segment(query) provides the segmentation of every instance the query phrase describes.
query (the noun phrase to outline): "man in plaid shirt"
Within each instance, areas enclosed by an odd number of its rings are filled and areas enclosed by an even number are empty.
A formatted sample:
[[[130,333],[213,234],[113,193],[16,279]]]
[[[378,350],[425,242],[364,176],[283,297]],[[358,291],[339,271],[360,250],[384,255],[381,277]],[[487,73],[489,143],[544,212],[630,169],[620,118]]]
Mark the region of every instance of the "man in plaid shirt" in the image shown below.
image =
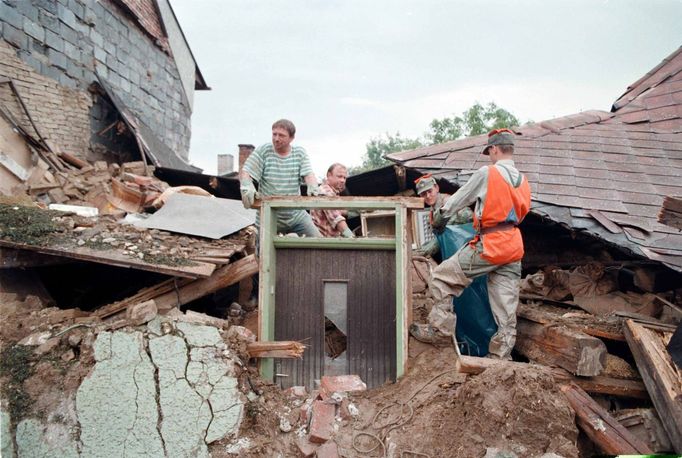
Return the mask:
[[[326,210],[311,210],[311,215],[314,223],[317,227],[322,235],[326,237],[335,237],[342,236],[348,238],[354,237],[353,232],[349,229],[344,212],[338,209]],[[337,196],[344,190],[347,177],[347,168],[343,165],[339,163],[334,163],[329,167],[326,177],[319,188],[320,195],[333,196]]]

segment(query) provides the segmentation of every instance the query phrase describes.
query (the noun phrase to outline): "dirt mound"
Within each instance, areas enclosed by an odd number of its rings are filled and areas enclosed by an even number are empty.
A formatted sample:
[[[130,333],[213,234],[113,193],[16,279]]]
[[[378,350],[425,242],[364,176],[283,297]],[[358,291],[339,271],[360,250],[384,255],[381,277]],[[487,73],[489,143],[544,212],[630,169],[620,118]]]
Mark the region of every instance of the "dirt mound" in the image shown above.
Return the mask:
[[[553,452],[566,457],[579,456],[575,446],[578,433],[574,420],[574,414],[564,397],[558,390],[549,372],[543,369],[520,369],[503,366],[490,369],[462,385],[450,404],[437,406],[441,413],[431,416],[429,426],[436,434],[436,443],[444,444],[443,452],[454,449],[465,451],[461,456],[475,455],[471,447],[480,448],[480,455],[484,454],[486,447],[493,447],[514,452],[521,456],[536,456],[548,452]],[[458,435],[454,445],[452,438]]]
[[[578,434],[572,409],[556,386],[549,372],[541,368],[520,370],[505,365],[487,370],[482,374],[466,378],[454,371],[456,357],[451,349],[426,350],[416,357],[410,372],[395,385],[388,385],[355,397],[362,417],[341,429],[335,439],[347,456],[398,456],[405,452],[421,453],[427,456],[471,457],[484,456],[488,447],[514,453],[518,456],[531,457],[553,452],[566,458],[579,456],[576,444]],[[383,439],[383,446],[377,439]]]

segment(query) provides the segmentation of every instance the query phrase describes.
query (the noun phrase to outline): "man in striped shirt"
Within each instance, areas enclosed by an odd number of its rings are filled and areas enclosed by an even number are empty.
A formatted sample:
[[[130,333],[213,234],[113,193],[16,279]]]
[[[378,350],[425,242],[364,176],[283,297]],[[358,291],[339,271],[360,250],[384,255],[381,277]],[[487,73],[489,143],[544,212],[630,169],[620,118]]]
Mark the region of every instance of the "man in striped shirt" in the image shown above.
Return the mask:
[[[313,172],[308,155],[302,147],[291,145],[295,135],[295,126],[290,120],[282,119],[275,122],[272,126],[272,142],[260,146],[248,157],[240,173],[240,190],[245,208],[251,208],[258,195],[265,196],[300,196],[300,179],[304,177],[308,190],[308,195],[316,195],[318,188],[317,178]],[[277,214],[277,230],[280,234],[293,232],[310,237],[321,237],[320,233],[314,224],[309,213],[301,209],[278,209]],[[253,181],[259,182],[259,189],[257,193]],[[259,227],[259,214],[256,220],[256,226]]]

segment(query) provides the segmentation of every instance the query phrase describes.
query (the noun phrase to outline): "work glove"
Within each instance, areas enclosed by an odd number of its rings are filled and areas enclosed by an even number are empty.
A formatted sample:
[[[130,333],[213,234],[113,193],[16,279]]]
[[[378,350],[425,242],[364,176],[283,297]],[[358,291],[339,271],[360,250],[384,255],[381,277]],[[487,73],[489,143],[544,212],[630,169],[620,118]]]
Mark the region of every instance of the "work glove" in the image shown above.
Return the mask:
[[[251,209],[253,206],[256,199],[260,199],[260,196],[251,180],[245,180],[241,182],[240,189],[243,204],[246,209]]]
[[[445,227],[448,222],[446,218],[441,214],[440,208],[433,210],[433,215],[432,226],[433,230],[436,234],[440,234],[444,231]]]
[[[354,238],[354,235],[352,231],[347,227],[342,231],[342,233],[341,235],[345,238]]]
[[[312,184],[308,184],[307,187],[307,195],[310,196],[318,196],[322,195],[319,185],[316,183]]]

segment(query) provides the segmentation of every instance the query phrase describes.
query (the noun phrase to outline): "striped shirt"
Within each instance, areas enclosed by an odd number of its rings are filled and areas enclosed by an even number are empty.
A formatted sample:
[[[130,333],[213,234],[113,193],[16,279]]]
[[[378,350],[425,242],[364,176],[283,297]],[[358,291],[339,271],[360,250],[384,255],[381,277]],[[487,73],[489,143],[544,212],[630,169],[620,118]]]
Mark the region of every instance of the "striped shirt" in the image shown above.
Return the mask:
[[[271,142],[260,146],[249,156],[244,164],[243,168],[251,177],[259,183],[259,193],[263,196],[300,196],[301,178],[313,172],[309,158],[304,148],[297,146],[291,146],[291,151],[287,156],[283,157],[277,154]],[[279,221],[288,220],[303,216],[299,214],[305,210],[286,210],[280,209],[277,213]]]

